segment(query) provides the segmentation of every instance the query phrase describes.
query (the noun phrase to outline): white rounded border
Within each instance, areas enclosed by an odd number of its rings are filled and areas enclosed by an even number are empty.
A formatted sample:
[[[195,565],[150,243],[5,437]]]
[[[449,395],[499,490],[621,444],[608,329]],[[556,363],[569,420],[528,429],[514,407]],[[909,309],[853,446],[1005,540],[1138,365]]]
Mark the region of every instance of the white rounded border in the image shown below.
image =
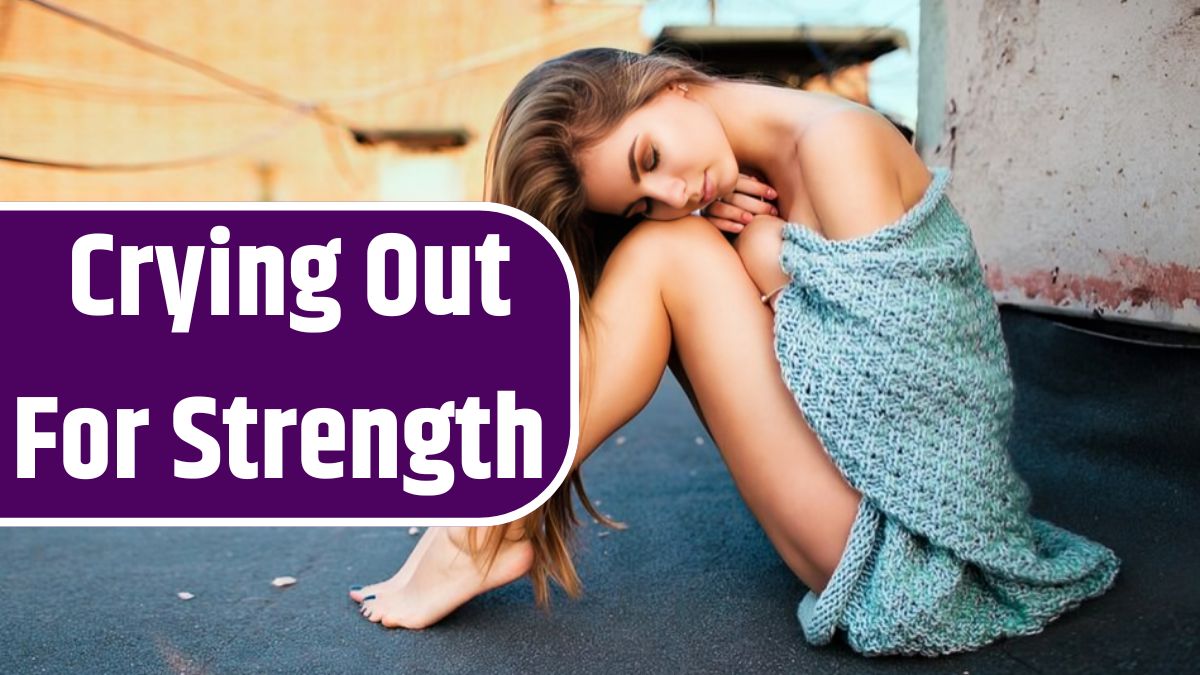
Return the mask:
[[[561,487],[574,464],[577,451],[579,427],[579,290],[574,270],[562,245],[541,222],[526,213],[509,206],[492,202],[319,202],[0,202],[0,212],[11,211],[67,212],[82,211],[458,211],[492,212],[508,216],[529,226],[549,244],[562,264],[570,292],[570,425],[566,460],[548,487],[532,501],[506,514],[485,518],[118,518],[0,518],[0,527],[63,526],[161,526],[182,527],[235,526],[256,527],[260,526],[331,527],[362,526],[484,526],[505,524],[527,515],[546,502]]]

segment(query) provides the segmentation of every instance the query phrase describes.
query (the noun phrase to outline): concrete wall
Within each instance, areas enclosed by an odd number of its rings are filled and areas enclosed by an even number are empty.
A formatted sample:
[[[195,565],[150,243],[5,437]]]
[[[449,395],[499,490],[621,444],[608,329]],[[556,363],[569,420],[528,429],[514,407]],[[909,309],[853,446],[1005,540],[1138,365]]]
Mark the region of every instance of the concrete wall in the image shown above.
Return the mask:
[[[928,164],[952,167],[951,199],[973,229],[989,284],[1000,302],[1200,331],[1200,85],[1200,3],[1195,0],[961,0],[923,0],[918,145]]]

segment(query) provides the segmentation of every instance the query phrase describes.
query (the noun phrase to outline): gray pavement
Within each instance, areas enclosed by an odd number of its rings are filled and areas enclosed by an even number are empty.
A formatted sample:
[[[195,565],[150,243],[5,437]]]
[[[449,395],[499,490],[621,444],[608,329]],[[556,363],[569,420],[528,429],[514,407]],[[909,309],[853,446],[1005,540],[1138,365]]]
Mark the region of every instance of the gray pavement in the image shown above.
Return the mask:
[[[584,467],[589,492],[603,510],[631,527],[612,533],[589,522],[582,530],[577,560],[586,596],[575,602],[556,590],[549,614],[535,609],[527,580],[477,598],[426,631],[390,631],[362,620],[345,594],[347,586],[390,576],[418,539],[401,528],[0,528],[0,673],[86,673],[399,672],[410,673],[597,672],[1028,673],[1193,672],[1200,653],[1200,586],[1195,575],[1200,539],[1200,349],[1166,348],[1115,341],[1070,329],[1042,316],[1006,309],[1003,321],[1019,389],[1013,462],[1034,491],[1033,514],[1112,546],[1125,563],[1114,589],[1055,621],[1042,634],[1002,641],[977,652],[940,658],[862,658],[840,642],[823,649],[807,646],[794,615],[805,588],[785,567],[743,504],[718,454],[674,380],[668,375],[647,410],[605,443]],[[297,577],[297,585],[279,590],[269,583],[281,574]],[[186,602],[175,597],[182,590],[196,595]]]

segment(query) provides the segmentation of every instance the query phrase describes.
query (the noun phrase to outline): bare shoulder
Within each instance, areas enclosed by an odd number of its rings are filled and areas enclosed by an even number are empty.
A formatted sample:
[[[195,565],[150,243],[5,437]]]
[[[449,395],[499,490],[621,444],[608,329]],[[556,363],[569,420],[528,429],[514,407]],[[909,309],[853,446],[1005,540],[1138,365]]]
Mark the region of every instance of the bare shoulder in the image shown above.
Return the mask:
[[[921,198],[933,178],[917,153],[887,119],[869,108],[854,106],[821,118],[806,129],[800,140],[799,149],[800,172],[814,212],[826,237],[832,239],[849,239],[867,235],[897,220]]]

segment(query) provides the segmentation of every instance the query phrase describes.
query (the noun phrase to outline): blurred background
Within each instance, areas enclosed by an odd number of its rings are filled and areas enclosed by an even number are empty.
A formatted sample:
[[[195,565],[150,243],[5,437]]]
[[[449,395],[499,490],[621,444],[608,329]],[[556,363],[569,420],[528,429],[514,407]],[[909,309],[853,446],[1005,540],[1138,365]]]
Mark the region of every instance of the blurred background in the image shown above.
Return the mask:
[[[486,138],[502,101],[523,74],[542,61],[582,46],[607,45],[641,52],[662,44],[705,61],[722,73],[762,72],[785,84],[839,92],[866,103],[868,86],[861,64],[890,51],[901,57],[900,71],[885,82],[891,115],[911,130],[916,117],[916,64],[917,0],[860,3],[770,2],[621,2],[554,0],[447,1],[209,0],[157,4],[132,0],[63,0],[54,4],[1,0],[0,11],[0,92],[3,108],[0,153],[28,159],[82,165],[70,170],[0,163],[0,197],[10,200],[455,200],[481,198]],[[821,7],[844,3],[837,12]]]
[[[192,0],[168,3],[131,0],[0,0],[0,199],[11,201],[205,201],[480,200],[486,139],[499,106],[518,79],[541,61],[577,48],[601,45],[643,51],[663,47],[686,53],[724,73],[755,73],[791,87],[834,93],[873,107],[890,119],[930,164],[953,168],[952,198],[971,226],[998,301],[1059,313],[1200,332],[1200,121],[1200,8],[1185,0],[1092,1],[892,0],[444,0]]]

